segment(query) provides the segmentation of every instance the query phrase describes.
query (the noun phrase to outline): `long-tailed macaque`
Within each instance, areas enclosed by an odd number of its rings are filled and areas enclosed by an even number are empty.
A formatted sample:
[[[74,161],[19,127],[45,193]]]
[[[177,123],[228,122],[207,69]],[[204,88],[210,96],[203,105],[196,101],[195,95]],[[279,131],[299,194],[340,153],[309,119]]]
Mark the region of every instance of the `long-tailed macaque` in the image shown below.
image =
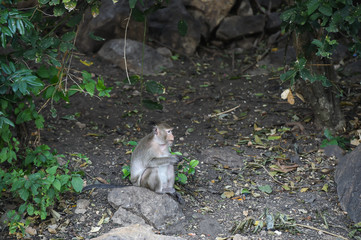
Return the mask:
[[[158,193],[168,193],[175,197],[179,202],[183,201],[178,193],[174,189],[175,174],[174,171],[174,165],[183,159],[181,156],[173,155],[169,152],[169,147],[173,144],[174,138],[172,131],[172,127],[165,123],[161,123],[154,126],[153,131],[141,139],[132,154],[130,167],[131,175],[131,181],[133,185],[147,188]],[[95,184],[86,186],[83,190],[88,190],[94,188],[111,188],[124,187],[119,185]]]
[[[169,151],[169,147],[173,144],[174,138],[172,131],[174,129],[164,122],[153,127],[153,131],[140,140],[133,152],[132,156],[130,169],[131,173],[131,181],[133,185],[138,186],[145,187],[159,193],[175,193],[174,184],[175,177],[174,170],[174,165],[181,160],[180,156],[172,155]]]

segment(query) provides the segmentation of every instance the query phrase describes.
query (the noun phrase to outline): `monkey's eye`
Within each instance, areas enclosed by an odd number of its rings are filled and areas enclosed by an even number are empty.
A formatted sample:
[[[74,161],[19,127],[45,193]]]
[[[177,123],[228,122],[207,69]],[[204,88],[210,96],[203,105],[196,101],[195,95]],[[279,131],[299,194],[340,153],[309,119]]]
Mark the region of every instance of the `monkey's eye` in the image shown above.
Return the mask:
[[[167,130],[167,134],[171,134],[172,132],[172,130]]]

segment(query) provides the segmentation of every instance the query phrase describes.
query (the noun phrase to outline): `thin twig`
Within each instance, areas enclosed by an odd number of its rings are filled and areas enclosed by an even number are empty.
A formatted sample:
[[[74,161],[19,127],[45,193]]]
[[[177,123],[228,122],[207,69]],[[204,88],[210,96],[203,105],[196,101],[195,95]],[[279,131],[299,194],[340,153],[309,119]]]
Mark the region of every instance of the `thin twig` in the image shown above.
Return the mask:
[[[215,114],[208,116],[211,118],[216,117],[223,114],[230,112],[240,107],[240,105],[239,105],[235,107],[225,111]]]
[[[346,240],[349,238],[346,238],[340,235],[329,232],[318,228],[302,224],[298,224],[296,223],[295,225],[300,227],[307,228],[314,230],[319,231],[326,234],[339,238]]]
[[[124,54],[124,61],[126,74],[128,81],[129,84],[131,84],[131,83],[130,79],[127,65],[126,50],[127,33],[129,24],[131,18],[132,12],[132,7],[130,10],[130,13],[128,17],[125,30],[124,39],[124,50],[123,48]]]
[[[267,173],[273,180],[274,181],[279,184],[282,185],[283,185],[285,184],[275,179],[266,168],[266,167],[262,165],[257,163],[251,163],[253,162],[247,164],[254,165],[264,168],[264,169]]]

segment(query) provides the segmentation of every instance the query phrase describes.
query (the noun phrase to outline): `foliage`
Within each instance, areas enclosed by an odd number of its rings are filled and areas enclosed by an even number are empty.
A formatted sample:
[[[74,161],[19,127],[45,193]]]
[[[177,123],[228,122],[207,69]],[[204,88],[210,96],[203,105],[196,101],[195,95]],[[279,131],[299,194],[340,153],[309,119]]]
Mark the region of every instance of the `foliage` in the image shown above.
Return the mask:
[[[142,76],[136,75],[134,75],[130,77],[130,83],[133,85],[139,83],[142,85],[141,88],[145,88],[147,93],[148,93],[157,97],[156,101],[152,100],[148,98],[144,99],[142,99],[142,105],[147,108],[151,110],[162,110],[163,106],[161,105],[160,101],[162,98],[158,95],[164,94],[165,92],[165,88],[161,83],[151,80],[144,81]],[[128,82],[128,79],[124,79],[124,83]]]
[[[177,168],[175,180],[180,183],[185,184],[187,183],[189,177],[195,174],[195,168],[198,166],[199,162],[198,160],[193,159],[193,160],[183,157],[183,162],[180,164],[179,164]],[[174,152],[171,154],[178,155],[183,155],[179,152]]]
[[[338,44],[336,38],[337,34],[341,34],[349,38],[351,43],[349,47],[350,51],[359,57],[361,53],[361,42],[358,36],[361,25],[361,4],[354,5],[353,0],[337,0],[333,1],[323,0],[296,0],[294,5],[291,6],[280,15],[283,22],[282,26],[282,30],[287,33],[296,32],[297,34],[310,33],[314,38],[304,46],[304,56],[301,56],[294,64],[292,68],[281,76],[282,81],[289,81],[292,87],[296,79],[301,79],[312,82],[317,81],[321,81],[324,87],[332,86],[330,82],[324,75],[316,75],[309,70],[309,66],[306,65],[306,59],[311,59],[308,57],[316,52],[316,56],[323,58],[331,58],[333,51]]]
[[[348,140],[344,138],[339,136],[333,137],[329,129],[325,129],[324,134],[324,136],[327,138],[323,140],[320,147],[323,148],[330,145],[336,145],[346,150],[347,148],[346,144],[349,142]]]
[[[21,221],[23,216],[39,216],[43,221],[47,216],[47,212],[60,197],[62,193],[72,190],[79,192],[82,187],[82,181],[79,174],[70,172],[67,165],[60,166],[57,159],[62,157],[51,151],[47,145],[38,145],[39,139],[33,139],[30,146],[28,134],[30,128],[42,129],[44,125],[44,118],[40,113],[43,108],[50,104],[52,116],[56,117],[56,110],[53,103],[60,100],[69,101],[70,96],[78,92],[82,92],[91,96],[109,96],[110,88],[106,87],[102,78],[93,81],[90,73],[84,71],[80,77],[70,74],[70,64],[73,57],[72,53],[76,36],[75,28],[81,19],[81,12],[88,4],[82,1],[68,0],[63,2],[58,1],[40,0],[31,7],[21,9],[17,9],[17,1],[4,0],[0,6],[0,42],[2,50],[5,54],[0,56],[0,169],[0,186],[3,191],[11,193],[15,199],[21,199],[21,204],[19,208],[7,213],[10,233],[23,231],[25,225]],[[97,12],[99,1],[89,1],[94,16]],[[36,105],[41,97],[45,104],[40,107]],[[35,131],[35,137],[40,138],[39,131]],[[28,139],[25,143],[24,139]]]

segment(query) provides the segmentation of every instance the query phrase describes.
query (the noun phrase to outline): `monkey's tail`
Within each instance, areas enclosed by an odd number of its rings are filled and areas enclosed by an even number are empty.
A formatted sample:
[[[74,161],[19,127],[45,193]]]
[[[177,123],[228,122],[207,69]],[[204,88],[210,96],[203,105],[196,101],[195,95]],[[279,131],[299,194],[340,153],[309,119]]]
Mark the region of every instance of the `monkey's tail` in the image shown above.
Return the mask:
[[[104,184],[91,184],[93,185],[89,185],[85,187],[84,187],[82,191],[86,191],[96,188],[107,189],[118,188],[122,188],[127,186],[125,185],[120,185]]]

